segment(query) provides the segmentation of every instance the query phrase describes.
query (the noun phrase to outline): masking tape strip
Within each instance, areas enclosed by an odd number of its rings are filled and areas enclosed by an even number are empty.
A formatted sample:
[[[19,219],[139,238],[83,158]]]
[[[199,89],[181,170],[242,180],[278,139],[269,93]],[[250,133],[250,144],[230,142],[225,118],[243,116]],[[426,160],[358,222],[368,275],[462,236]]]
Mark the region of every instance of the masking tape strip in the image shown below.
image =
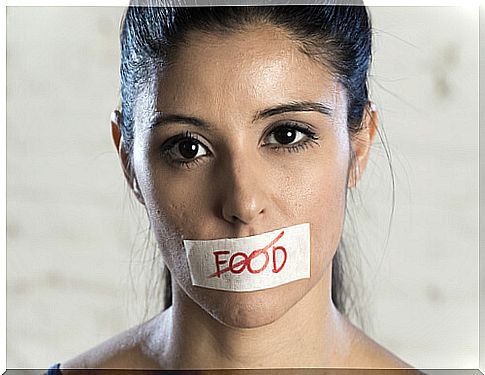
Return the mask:
[[[275,287],[293,281],[310,277],[310,223],[304,223],[248,237],[210,240],[183,240],[190,271],[193,285],[207,288],[239,292],[260,290]]]

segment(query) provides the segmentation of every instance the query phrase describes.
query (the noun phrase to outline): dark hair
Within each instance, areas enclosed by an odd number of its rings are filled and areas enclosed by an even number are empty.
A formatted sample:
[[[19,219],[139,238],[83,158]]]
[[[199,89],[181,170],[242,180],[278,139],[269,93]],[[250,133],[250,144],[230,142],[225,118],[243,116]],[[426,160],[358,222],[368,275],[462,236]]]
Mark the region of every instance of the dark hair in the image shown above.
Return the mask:
[[[371,58],[372,33],[369,15],[365,6],[331,5],[289,5],[287,6],[232,6],[210,7],[142,7],[130,6],[125,13],[121,29],[121,90],[122,124],[121,130],[126,150],[131,153],[134,122],[134,108],[138,96],[154,77],[168,65],[189,31],[198,31],[223,35],[245,30],[254,25],[269,24],[281,28],[298,44],[300,50],[326,66],[346,90],[348,116],[347,120],[349,133],[354,134],[361,130],[363,116],[368,100],[367,76]],[[345,286],[343,274],[344,268],[342,261],[343,239],[332,261],[332,300],[341,313],[348,313],[347,308],[352,298]],[[165,308],[171,305],[171,282],[170,275],[167,271],[165,283]]]

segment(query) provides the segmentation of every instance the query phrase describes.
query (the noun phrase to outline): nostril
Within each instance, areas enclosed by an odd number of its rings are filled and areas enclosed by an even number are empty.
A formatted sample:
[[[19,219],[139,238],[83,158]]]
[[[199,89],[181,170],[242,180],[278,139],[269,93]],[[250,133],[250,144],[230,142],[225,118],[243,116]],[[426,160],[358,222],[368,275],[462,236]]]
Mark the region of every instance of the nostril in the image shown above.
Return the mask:
[[[252,223],[262,215],[265,211],[265,209],[261,207],[261,204],[253,204],[255,203],[243,205],[241,201],[239,204],[232,204],[227,201],[223,208],[223,216],[225,220],[233,224],[240,223],[244,224],[248,224]]]
[[[224,220],[232,224],[251,224],[256,220],[265,212],[267,197],[267,190],[262,182],[258,184],[254,181],[262,181],[254,176],[254,168],[246,162],[244,165],[239,162],[236,168],[232,163],[230,170],[221,171],[221,180],[225,182],[221,187],[221,193],[219,196],[219,200]]]

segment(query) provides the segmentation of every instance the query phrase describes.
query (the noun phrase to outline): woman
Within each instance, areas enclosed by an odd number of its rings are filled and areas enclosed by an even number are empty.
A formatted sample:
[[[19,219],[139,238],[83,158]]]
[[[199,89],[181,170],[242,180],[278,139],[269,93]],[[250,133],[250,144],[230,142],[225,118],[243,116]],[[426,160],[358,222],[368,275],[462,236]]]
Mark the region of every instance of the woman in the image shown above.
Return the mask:
[[[115,111],[112,117],[112,135],[127,180],[140,204],[144,205],[165,263],[170,272],[173,303],[154,318],[59,366],[64,374],[75,368],[150,368],[154,369],[318,367],[405,368],[411,367],[369,338],[347,320],[339,290],[338,249],[344,221],[347,191],[355,186],[364,171],[377,125],[377,114],[367,95],[367,77],[371,54],[371,26],[365,6],[280,6],[272,7],[160,8],[129,7],[123,19],[121,37],[121,112]]]

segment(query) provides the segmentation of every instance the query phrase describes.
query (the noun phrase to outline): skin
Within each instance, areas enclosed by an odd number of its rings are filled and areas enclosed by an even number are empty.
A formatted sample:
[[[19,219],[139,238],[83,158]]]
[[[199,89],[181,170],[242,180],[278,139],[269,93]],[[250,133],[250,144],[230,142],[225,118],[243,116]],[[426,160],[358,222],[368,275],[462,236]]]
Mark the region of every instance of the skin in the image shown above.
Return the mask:
[[[115,337],[86,353],[62,365],[63,372],[70,373],[69,368],[238,368],[279,367],[343,367],[404,368],[409,366],[366,336],[337,311],[331,300],[331,265],[341,234],[344,219],[347,189],[355,185],[365,169],[377,124],[377,112],[370,103],[363,117],[363,130],[351,137],[347,129],[347,93],[327,68],[300,52],[296,43],[275,26],[261,25],[242,32],[224,36],[192,33],[170,66],[137,102],[133,154],[126,153],[120,131],[120,113],[114,112],[112,119],[112,134],[125,175],[137,198],[145,207],[163,257],[172,274],[174,303],[172,307],[150,320]],[[192,286],[182,239],[210,239],[248,236],[306,222],[311,224],[311,277],[261,291],[237,293]],[[189,166],[173,163],[184,159],[174,145],[167,154],[159,151],[173,137],[187,131],[196,135],[200,144],[196,157]],[[257,113],[279,105],[303,101],[323,104],[330,109],[330,115],[313,110],[285,112],[252,121]],[[298,129],[292,144],[278,144],[274,128],[287,126],[288,121],[311,130],[314,140]],[[150,128],[150,121],[156,113],[166,113],[198,119],[204,126],[172,121]]]

